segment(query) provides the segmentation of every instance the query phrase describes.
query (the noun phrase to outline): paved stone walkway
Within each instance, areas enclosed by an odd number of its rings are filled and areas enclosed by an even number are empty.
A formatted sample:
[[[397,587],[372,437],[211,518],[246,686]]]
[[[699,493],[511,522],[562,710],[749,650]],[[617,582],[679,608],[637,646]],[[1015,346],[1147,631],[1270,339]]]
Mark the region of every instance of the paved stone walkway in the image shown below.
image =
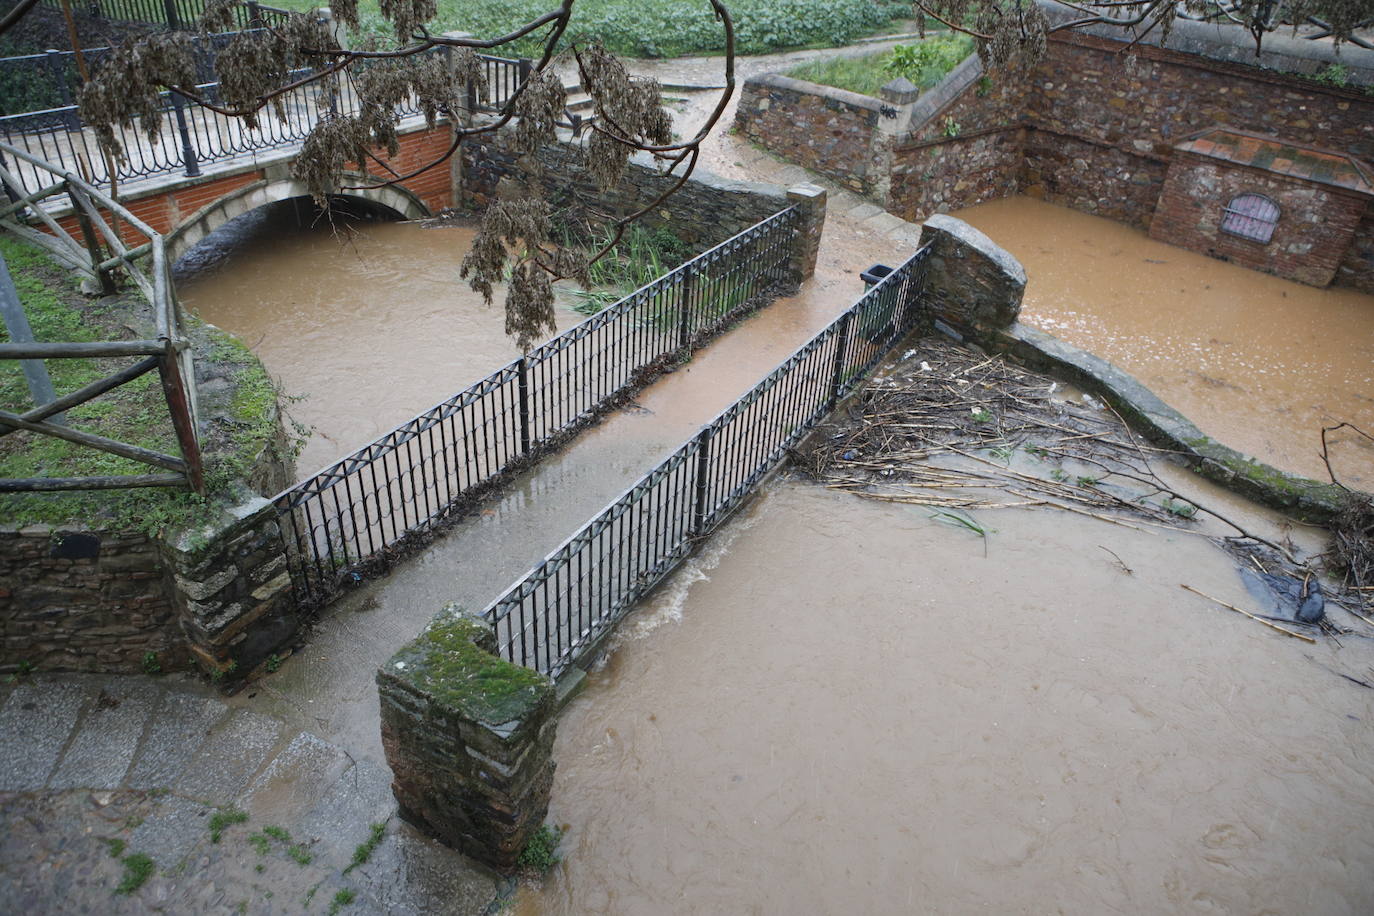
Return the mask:
[[[5,687],[0,715],[0,898],[11,913],[326,913],[339,893],[355,895],[340,913],[471,914],[485,910],[501,887],[500,879],[397,819],[388,769],[252,709],[252,692],[228,701],[191,676],[36,676]],[[117,892],[129,855],[150,856],[155,868],[145,884],[128,895]],[[368,840],[373,823],[386,830],[366,863],[349,871],[356,849]],[[217,843],[210,834],[213,819],[238,810],[247,820],[225,826]],[[285,832],[272,836],[261,832],[270,826]]]

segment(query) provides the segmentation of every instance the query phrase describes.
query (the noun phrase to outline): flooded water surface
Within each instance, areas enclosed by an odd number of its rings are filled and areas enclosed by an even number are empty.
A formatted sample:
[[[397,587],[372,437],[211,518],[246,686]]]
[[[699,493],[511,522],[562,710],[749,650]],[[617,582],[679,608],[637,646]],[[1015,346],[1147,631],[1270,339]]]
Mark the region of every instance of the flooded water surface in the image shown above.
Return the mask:
[[[969,208],[955,213],[1016,255],[1029,275],[1021,319],[1126,369],[1215,439],[1281,468],[1323,480],[1328,479],[1321,457],[1320,428],[1347,421],[1374,435],[1374,297],[1339,288],[1315,289],[1151,240],[1145,233],[1112,221],[1023,197],[1015,197]],[[1374,442],[1342,430],[1333,437],[1333,465],[1347,484],[1374,490]]]
[[[521,914],[1110,912],[1363,913],[1374,912],[1374,772],[1368,766],[1374,695],[1327,670],[1370,661],[1368,647],[1303,646],[1179,589],[1182,582],[1230,602],[1246,600],[1233,560],[1194,535],[1132,530],[1081,517],[1015,510],[981,514],[990,540],[934,522],[926,509],[868,502],[806,484],[780,484],[725,530],[625,624],[620,645],[560,721],[551,820],[569,825],[564,860],[541,886],[522,889],[517,909]],[[1099,545],[1110,548],[1134,571],[1128,576]]]
[[[458,274],[474,233],[474,225],[427,229],[418,224],[345,220],[298,224],[290,204],[243,217],[183,258],[177,287],[186,308],[236,336],[254,350],[288,396],[301,399],[288,406],[289,415],[314,431],[297,463],[304,477],[367,443],[516,358],[520,352],[504,332],[503,290],[489,308]],[[582,317],[559,309],[560,328]]]

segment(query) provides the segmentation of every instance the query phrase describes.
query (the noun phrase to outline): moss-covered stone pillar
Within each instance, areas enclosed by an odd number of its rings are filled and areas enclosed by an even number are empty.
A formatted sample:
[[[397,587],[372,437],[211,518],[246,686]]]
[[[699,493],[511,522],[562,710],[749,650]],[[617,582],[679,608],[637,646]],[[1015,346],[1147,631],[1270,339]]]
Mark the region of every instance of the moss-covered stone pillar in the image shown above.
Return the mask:
[[[533,832],[541,826],[547,811],[554,770],[552,752],[557,716],[554,685],[548,677],[496,657],[496,639],[489,625],[451,604],[378,671],[382,739],[402,816],[461,852],[503,871],[510,871]]]
[[[811,277],[814,273],[826,215],[827,191],[818,185],[804,184],[787,189],[787,199],[801,211],[801,219],[790,268],[794,280],[799,283]]]

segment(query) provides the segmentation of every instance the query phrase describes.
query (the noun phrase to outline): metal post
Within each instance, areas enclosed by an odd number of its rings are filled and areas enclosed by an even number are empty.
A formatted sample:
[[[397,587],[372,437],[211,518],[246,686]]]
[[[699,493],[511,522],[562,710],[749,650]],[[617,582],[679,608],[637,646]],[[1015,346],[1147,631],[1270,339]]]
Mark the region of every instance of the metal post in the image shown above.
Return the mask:
[[[181,24],[176,5],[176,0],[163,0],[163,5],[167,28],[173,30],[179,29]]]
[[[12,343],[34,343],[34,337],[4,258],[0,254],[0,313]],[[40,359],[25,359],[20,362],[35,405],[41,407],[57,399],[45,363]],[[65,426],[65,413],[60,413],[47,418],[46,422]]]
[[[179,93],[174,90],[169,90],[169,95],[171,99],[175,118],[181,142],[183,155],[186,165],[185,173],[187,177],[195,177],[201,174],[195,149],[191,139],[184,109],[185,103]]]
[[[263,21],[259,3],[254,0],[250,0],[246,5],[249,16],[249,20],[247,24],[247,29],[261,28],[265,26],[265,22]]]
[[[517,62],[518,85],[517,89],[525,84],[528,80],[532,72],[533,62],[530,58],[520,58]]]
[[[186,467],[186,473],[189,485],[198,494],[205,494],[201,455],[193,418],[185,387],[182,382],[177,353],[171,341],[167,341],[164,352],[159,355],[159,369],[162,385],[174,428]]]
[[[694,487],[695,491],[693,517],[690,535],[695,538],[702,536],[705,532],[707,489],[707,482],[710,464],[710,445],[715,431],[709,425],[698,434],[698,451]]]
[[[695,266],[689,265],[683,272],[683,281],[680,289],[679,306],[679,347],[684,349],[688,346],[690,338],[690,305],[695,286],[696,272]]]
[[[64,109],[63,120],[68,130],[79,130],[80,126],[77,112],[73,106],[74,104],[70,85],[67,78],[67,66],[62,51],[51,49],[44,51],[50,76],[58,88],[62,108]]]
[[[843,384],[843,371],[847,356],[850,331],[854,316],[854,310],[845,314],[840,326],[834,365],[832,375],[830,402],[831,407],[838,400]]]
[[[518,392],[520,416],[521,453],[527,455],[530,450],[530,412],[527,358],[521,357],[518,362]]]

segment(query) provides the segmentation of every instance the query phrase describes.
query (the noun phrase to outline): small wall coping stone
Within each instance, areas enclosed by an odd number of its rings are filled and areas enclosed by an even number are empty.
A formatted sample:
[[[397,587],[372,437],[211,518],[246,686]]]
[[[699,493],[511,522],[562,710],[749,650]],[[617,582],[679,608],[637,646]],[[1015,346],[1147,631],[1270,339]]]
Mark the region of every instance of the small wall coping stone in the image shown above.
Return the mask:
[[[766,86],[799,93],[824,97],[850,106],[867,110],[876,113],[880,112],[885,103],[880,99],[859,93],[794,78],[778,73],[769,73],[749,78],[745,83]]]
[[[921,94],[921,89],[906,78],[899,76],[881,87],[879,91],[880,98],[894,105],[905,105],[917,100]]]

